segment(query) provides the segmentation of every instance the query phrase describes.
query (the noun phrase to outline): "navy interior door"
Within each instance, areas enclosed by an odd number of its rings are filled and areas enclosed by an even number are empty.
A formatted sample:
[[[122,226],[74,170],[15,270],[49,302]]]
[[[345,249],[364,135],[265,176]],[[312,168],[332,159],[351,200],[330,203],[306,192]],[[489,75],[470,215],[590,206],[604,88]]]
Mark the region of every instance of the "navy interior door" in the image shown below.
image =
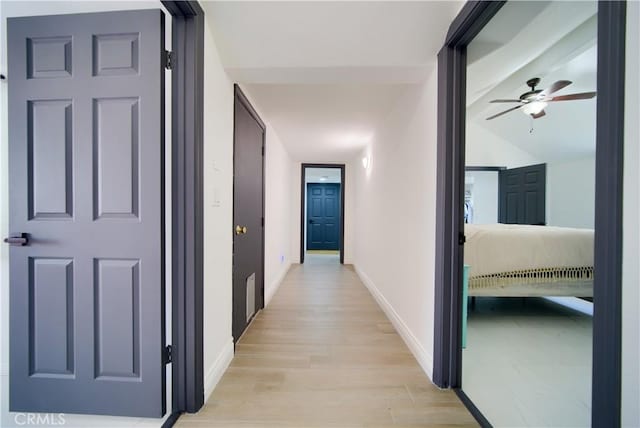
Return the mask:
[[[339,183],[307,183],[307,250],[339,250],[340,224],[340,194],[341,188]]]
[[[516,224],[546,225],[545,213],[546,163],[499,171],[499,223]]]

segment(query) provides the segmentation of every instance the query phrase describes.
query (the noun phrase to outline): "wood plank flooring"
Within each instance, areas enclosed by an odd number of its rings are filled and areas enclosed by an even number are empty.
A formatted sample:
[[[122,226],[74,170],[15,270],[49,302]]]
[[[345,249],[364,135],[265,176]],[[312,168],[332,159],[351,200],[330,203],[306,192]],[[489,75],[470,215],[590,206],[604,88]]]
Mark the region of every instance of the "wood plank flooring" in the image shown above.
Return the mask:
[[[340,265],[335,256],[309,255],[304,265],[293,265],[268,307],[258,314],[237,345],[234,360],[200,413],[181,416],[176,427],[318,427],[477,426],[475,421],[451,390],[441,391],[431,383],[385,315],[351,268]]]

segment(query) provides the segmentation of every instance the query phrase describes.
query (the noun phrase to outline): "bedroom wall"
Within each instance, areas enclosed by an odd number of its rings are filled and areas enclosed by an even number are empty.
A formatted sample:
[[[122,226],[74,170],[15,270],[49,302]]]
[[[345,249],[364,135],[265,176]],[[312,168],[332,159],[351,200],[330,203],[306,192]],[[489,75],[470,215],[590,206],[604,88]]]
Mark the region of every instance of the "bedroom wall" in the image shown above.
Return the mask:
[[[499,175],[497,171],[469,171],[465,173],[465,182],[468,178],[473,180],[472,186],[473,204],[473,218],[471,223],[478,224],[492,224],[498,222],[498,179]]]
[[[390,107],[390,113],[377,129],[372,143],[354,162],[356,174],[356,232],[354,263],[356,271],[401,335],[428,376],[432,376],[433,354],[436,175],[437,71],[435,67],[424,83],[405,88],[397,103]],[[370,154],[371,161],[368,170],[363,168],[361,158]]]
[[[478,124],[473,119],[467,121],[466,133],[465,160],[466,166],[503,166],[512,168],[540,163],[542,162],[534,156],[495,134]]]
[[[593,228],[595,211],[595,153],[591,156],[567,161],[552,161],[547,164],[546,199],[546,219],[548,225],[553,226],[584,228]]]
[[[638,260],[640,260],[640,228],[638,220],[640,209],[640,129],[639,125],[640,111],[639,105],[640,89],[638,78],[640,74],[640,2],[627,2],[626,74],[624,181],[623,220],[623,278],[622,303],[623,307],[622,338],[622,426],[631,428],[640,426],[640,271]]]

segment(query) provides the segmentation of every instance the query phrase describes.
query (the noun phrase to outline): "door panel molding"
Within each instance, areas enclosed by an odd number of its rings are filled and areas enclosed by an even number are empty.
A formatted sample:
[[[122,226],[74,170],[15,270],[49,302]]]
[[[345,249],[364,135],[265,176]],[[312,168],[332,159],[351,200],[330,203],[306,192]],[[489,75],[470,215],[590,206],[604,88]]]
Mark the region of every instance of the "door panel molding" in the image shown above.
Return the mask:
[[[16,17],[7,19],[9,82],[10,228],[30,237],[28,245],[10,247],[10,404],[11,411],[69,413],[147,417],[162,417],[166,411],[166,369],[162,359],[165,337],[164,186],[164,83],[164,14],[160,9]],[[138,73],[107,77],[97,76],[91,65],[96,56],[106,59],[130,58],[145,65]],[[132,33],[139,34],[139,48],[134,53],[128,44],[115,43],[99,54],[95,38]],[[100,218],[95,215],[96,200],[100,209]],[[137,217],[134,222],[128,218],[132,211]]]
[[[497,171],[499,176],[498,202],[498,222],[508,224],[546,225],[546,163]]]
[[[341,183],[307,183],[307,241],[305,247],[308,250],[340,250],[339,228],[338,224],[340,215],[340,205]]]

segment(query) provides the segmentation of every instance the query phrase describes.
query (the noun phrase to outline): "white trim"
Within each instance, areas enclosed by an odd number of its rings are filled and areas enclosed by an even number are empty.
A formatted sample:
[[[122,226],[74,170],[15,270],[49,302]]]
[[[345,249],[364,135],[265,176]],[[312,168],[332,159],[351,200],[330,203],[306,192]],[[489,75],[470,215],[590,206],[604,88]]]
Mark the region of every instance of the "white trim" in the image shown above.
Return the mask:
[[[354,265],[355,270],[363,283],[365,285],[395,328],[416,359],[420,366],[430,379],[432,378],[433,368],[433,362],[432,357],[424,348],[409,328],[369,277],[364,272]]]
[[[265,289],[265,308],[269,304],[271,300],[282,283],[292,264],[290,260],[281,271],[275,280],[271,283],[269,287]]]
[[[207,402],[211,394],[225,372],[234,357],[234,349],[233,338],[229,338],[229,340],[220,353],[205,376],[204,383],[204,389],[205,403]]]

